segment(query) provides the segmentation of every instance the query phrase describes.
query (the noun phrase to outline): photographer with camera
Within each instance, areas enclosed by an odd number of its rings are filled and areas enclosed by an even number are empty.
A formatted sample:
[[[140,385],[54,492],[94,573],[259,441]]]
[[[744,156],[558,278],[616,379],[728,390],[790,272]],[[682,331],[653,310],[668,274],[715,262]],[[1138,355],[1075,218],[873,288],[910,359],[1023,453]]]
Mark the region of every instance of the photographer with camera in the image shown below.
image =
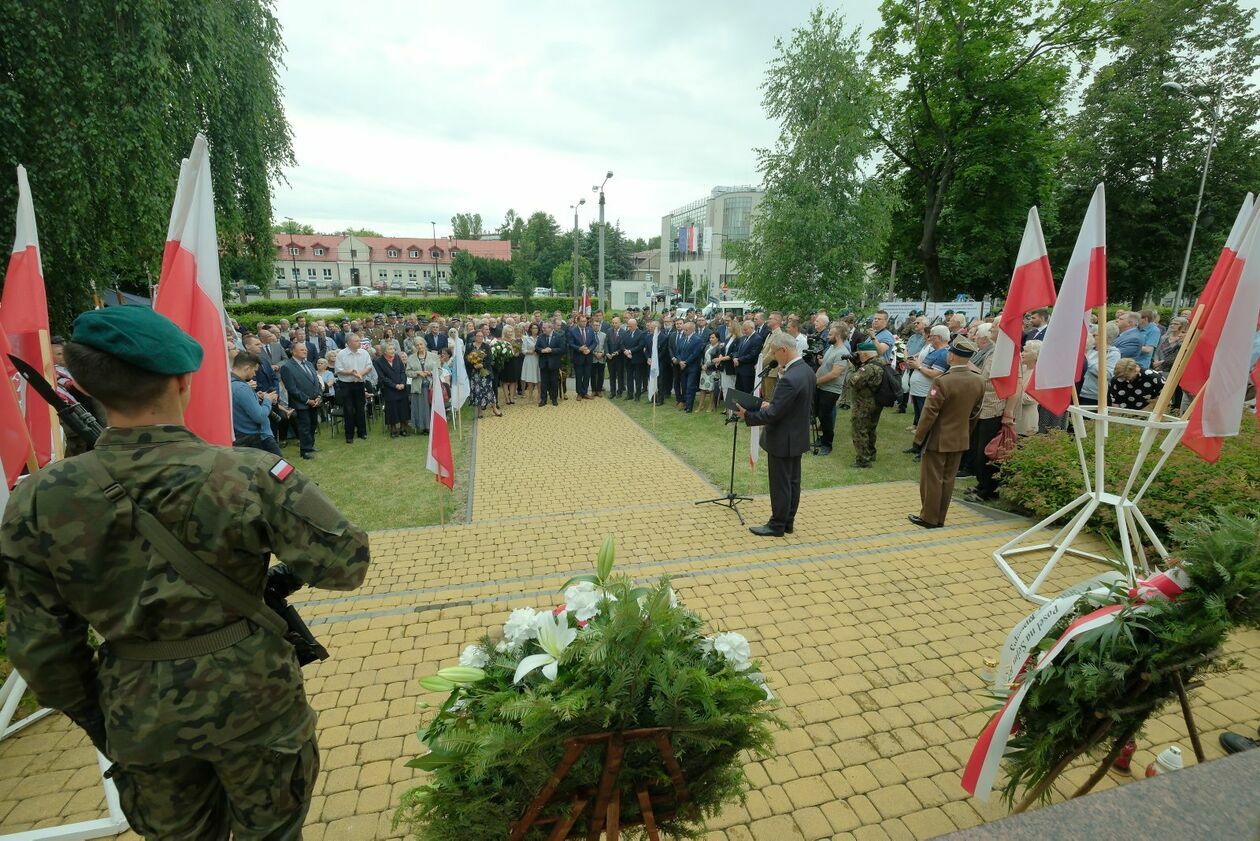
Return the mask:
[[[822,356],[816,375],[815,411],[820,430],[819,447],[814,451],[816,455],[825,456],[830,454],[833,446],[836,405],[843,391],[848,372],[854,360],[847,347],[847,327],[837,322],[829,331],[830,342]]]
[[[87,312],[77,319],[65,359],[77,385],[103,405],[109,424],[92,451],[50,465],[17,484],[0,527],[0,573],[6,582],[9,657],[41,704],[65,712],[114,763],[107,775],[116,782],[122,807],[132,828],[146,839],[298,838],[319,769],[314,713],[304,693],[300,663],[323,653],[263,600],[285,609],[282,599],[303,583],[326,589],[351,590],[362,584],[370,560],[367,535],[346,520],[321,491],[281,458],[252,450],[210,446],[183,427],[192,378],[202,361],[202,347],[170,321],[146,307],[125,306]],[[89,627],[105,639],[98,649],[89,645]],[[272,555],[284,564],[268,575]]]

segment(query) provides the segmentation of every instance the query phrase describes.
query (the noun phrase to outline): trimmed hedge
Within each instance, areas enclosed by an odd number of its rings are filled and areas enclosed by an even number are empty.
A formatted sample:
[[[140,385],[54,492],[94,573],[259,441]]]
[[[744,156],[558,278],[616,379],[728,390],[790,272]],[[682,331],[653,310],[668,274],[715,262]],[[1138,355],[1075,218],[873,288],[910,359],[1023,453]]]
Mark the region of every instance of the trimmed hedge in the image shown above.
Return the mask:
[[[1260,511],[1260,434],[1254,416],[1248,413],[1239,436],[1225,440],[1220,460],[1215,465],[1205,462],[1185,447],[1178,446],[1142,500],[1140,508],[1157,533],[1167,536],[1172,529],[1218,508],[1240,505],[1242,511]],[[1022,438],[1014,455],[1002,467],[1001,498],[1040,520],[1080,495],[1083,489],[1075,445],[1069,433],[1059,431]],[[1107,488],[1112,489],[1126,477],[1137,451],[1139,432],[1133,428],[1113,424],[1107,442],[1108,459]],[[1093,429],[1085,441],[1086,458],[1093,458]],[[1114,524],[1114,511],[1105,505],[1099,509],[1108,523]]]
[[[405,314],[415,313],[448,315],[521,313],[527,310],[523,298],[494,296],[474,299],[467,312],[461,312],[456,298],[451,296],[433,297],[408,297],[383,295],[378,297],[332,297],[267,300],[262,299],[242,304],[230,304],[225,308],[233,317],[252,316],[259,318],[291,318],[299,310],[321,307],[336,307],[350,311],[375,313],[396,310]],[[552,312],[558,309],[568,314],[573,308],[573,299],[566,297],[538,297],[529,299],[528,311],[538,310]]]

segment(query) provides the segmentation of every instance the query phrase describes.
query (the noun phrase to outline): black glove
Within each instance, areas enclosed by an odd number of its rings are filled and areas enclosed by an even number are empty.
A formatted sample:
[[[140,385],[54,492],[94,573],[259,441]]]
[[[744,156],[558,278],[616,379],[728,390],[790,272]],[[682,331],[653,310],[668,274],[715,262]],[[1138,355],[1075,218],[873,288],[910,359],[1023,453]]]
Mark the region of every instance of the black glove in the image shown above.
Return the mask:
[[[924,443],[912,443],[910,448],[915,455],[920,455],[924,448]]]
[[[265,598],[269,603],[273,598],[283,602],[294,592],[304,586],[304,582],[283,563],[277,563],[268,569],[264,592]]]
[[[108,756],[106,749],[106,732],[103,713],[94,703],[83,707],[65,710],[65,714],[78,726],[86,732],[96,749],[101,753]]]

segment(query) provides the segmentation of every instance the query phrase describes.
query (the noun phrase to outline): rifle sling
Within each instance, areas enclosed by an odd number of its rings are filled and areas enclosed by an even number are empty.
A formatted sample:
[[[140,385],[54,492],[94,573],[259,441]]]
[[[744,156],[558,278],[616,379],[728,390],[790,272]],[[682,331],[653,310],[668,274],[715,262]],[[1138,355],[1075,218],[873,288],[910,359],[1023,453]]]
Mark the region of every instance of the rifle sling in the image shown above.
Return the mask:
[[[258,597],[252,594],[198,558],[154,516],[139,506],[102,464],[95,450],[78,457],[106,497],[116,505],[120,512],[131,516],[138,531],[186,580],[215,597],[233,612],[245,618],[209,633],[181,640],[153,641],[138,640],[109,642],[111,649],[119,658],[150,661],[177,659],[201,656],[240,642],[252,633],[250,622],[284,639],[288,625]]]

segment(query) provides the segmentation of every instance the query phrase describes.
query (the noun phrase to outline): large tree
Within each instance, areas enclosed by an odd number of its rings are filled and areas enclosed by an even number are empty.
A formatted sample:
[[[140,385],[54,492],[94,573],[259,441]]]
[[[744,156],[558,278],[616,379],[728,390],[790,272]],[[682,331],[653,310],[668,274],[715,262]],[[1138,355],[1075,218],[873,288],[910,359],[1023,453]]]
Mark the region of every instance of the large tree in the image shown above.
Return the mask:
[[[273,234],[313,235],[317,233],[313,225],[296,221],[292,219],[287,219],[283,222],[273,224],[271,229]]]
[[[573,286],[573,264],[571,259],[567,259],[553,267],[550,279],[550,287],[557,293],[575,294]],[[592,286],[594,273],[591,262],[583,256],[579,256],[578,265],[578,284]]]
[[[198,131],[208,136],[220,246],[227,257],[246,257],[254,281],[264,284],[271,278],[273,257],[271,191],[284,166],[293,164],[290,130],[282,108],[277,73],[284,48],[270,0],[131,0],[125,4],[103,0],[2,0],[0,14],[0,161],[27,166],[33,193],[52,320],[66,327],[76,312],[90,305],[92,286],[147,288],[146,277],[157,279],[180,160],[187,156]],[[0,224],[12,224],[16,199],[12,168],[0,175]]]
[[[604,222],[605,234],[604,240],[605,254],[605,280],[627,278],[632,267],[631,250],[619,223]],[[599,236],[599,221],[592,221],[582,239],[581,252],[598,270]]]
[[[368,237],[383,237],[382,233],[374,229],[363,227],[347,227],[343,233],[345,236]]]
[[[875,126],[888,158],[884,174],[902,200],[885,259],[899,259],[901,277],[910,279],[937,301],[958,290],[978,295],[1006,284],[1028,207],[1049,200],[1065,102],[1074,66],[1085,69],[1105,32],[1104,17],[1114,0],[887,0],[881,6],[883,26],[874,33],[869,58],[890,90]],[[1053,207],[1045,215],[1053,221]]]
[[[453,259],[451,263],[451,287],[458,304],[458,312],[469,312],[473,294],[473,288],[477,281],[478,275],[476,265],[472,257],[465,251],[461,251]]]
[[[462,240],[479,239],[484,232],[483,221],[480,213],[457,213],[451,220],[454,237]]]
[[[1260,98],[1252,81],[1260,49],[1254,29],[1255,10],[1243,10],[1237,0],[1148,0],[1118,17],[1107,51],[1112,60],[1097,72],[1072,123],[1062,168],[1065,174],[1059,199],[1065,231],[1051,242],[1054,265],[1065,265],[1080,220],[1097,181],[1105,182],[1107,192],[1108,282],[1111,299],[1137,306],[1174,288],[1180,274],[1218,92],[1222,109],[1219,137],[1213,155],[1186,288],[1187,297],[1198,294],[1220,250],[1245,192],[1260,183]],[[1180,81],[1201,101],[1163,92],[1162,83]]]
[[[789,41],[778,40],[763,86],[763,105],[768,116],[780,125],[779,139],[773,148],[757,150],[765,190],[749,240],[730,244],[731,255],[739,264],[740,285],[751,298],[765,306],[810,311],[821,304],[840,305],[861,288],[865,263],[876,255],[886,229],[889,201],[881,185],[863,172],[877,146],[869,129],[880,101],[880,87],[863,65],[857,33],[849,30],[839,14],[826,14],[819,8],[812,12],[808,26],[794,30]]]

